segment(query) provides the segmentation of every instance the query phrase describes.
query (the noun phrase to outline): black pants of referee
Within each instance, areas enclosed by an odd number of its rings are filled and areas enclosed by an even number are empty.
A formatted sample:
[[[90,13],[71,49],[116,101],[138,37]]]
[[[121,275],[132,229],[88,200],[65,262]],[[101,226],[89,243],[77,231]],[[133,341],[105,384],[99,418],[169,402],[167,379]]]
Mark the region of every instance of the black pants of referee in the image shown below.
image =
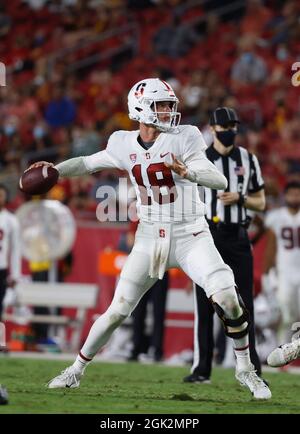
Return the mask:
[[[254,317],[253,294],[253,258],[250,243],[246,229],[242,227],[236,227],[220,228],[211,227],[211,232],[216,246],[226,264],[230,266],[233,271],[237,287],[251,318],[251,324],[249,332],[249,341],[250,357],[259,376],[261,373],[261,364],[255,346]],[[211,375],[214,346],[213,327],[214,308],[202,288],[196,285],[196,300],[195,313],[198,320],[197,325],[195,344],[199,346],[193,350],[197,361],[194,357],[194,364],[193,373],[207,377]]]
[[[3,302],[7,287],[7,270],[5,269],[0,269],[0,322],[2,318],[3,308]]]
[[[137,359],[138,355],[142,353],[146,353],[150,347],[154,352],[153,356],[156,361],[160,361],[163,357],[164,319],[165,321],[166,301],[167,293],[169,282],[169,278],[168,273],[165,273],[163,279],[158,281],[146,292],[133,312],[133,348],[131,356],[131,360]],[[153,308],[153,327],[151,335],[148,338],[145,334],[145,322],[148,302],[152,302]]]

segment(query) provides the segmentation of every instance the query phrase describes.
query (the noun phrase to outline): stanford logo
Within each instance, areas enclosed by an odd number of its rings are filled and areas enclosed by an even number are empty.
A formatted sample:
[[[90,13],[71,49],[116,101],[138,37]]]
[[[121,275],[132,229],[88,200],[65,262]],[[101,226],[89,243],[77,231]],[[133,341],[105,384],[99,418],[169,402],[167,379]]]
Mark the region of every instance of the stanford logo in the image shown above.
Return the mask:
[[[142,97],[143,93],[144,93],[144,89],[146,85],[146,83],[140,83],[137,87],[134,94],[135,97],[138,98]]]
[[[150,153],[147,152],[145,155],[146,159],[150,159],[151,157],[150,158]]]
[[[159,237],[164,238],[165,238],[165,230],[163,229],[159,229]]]
[[[137,158],[137,154],[130,154],[130,158],[133,164],[134,163],[135,163]]]

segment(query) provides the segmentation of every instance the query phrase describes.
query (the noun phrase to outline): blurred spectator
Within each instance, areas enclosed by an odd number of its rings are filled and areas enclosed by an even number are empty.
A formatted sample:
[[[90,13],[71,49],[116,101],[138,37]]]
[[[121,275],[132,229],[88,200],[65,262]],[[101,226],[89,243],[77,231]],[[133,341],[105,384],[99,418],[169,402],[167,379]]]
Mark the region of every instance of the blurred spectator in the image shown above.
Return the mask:
[[[72,136],[73,140],[71,144],[71,156],[74,157],[90,155],[95,153],[101,150],[101,136],[91,127],[85,129],[81,127],[76,127],[72,129]]]
[[[240,54],[236,61],[234,62],[231,73],[231,79],[236,82],[242,84],[262,84],[267,78],[268,71],[267,70],[267,66],[264,60],[259,55],[255,54],[254,47],[254,42],[253,38],[245,37],[240,44]]]
[[[270,44],[275,45],[289,43],[299,40],[300,31],[299,26],[299,14],[300,10],[298,1],[293,0],[289,0],[283,4],[282,8],[279,14],[276,14],[274,18],[269,21],[267,28],[271,33]]]
[[[43,155],[44,155],[46,159],[46,155],[51,159],[55,158],[56,155],[55,148],[52,148],[53,144],[51,135],[50,135],[47,127],[44,123],[40,122],[35,125],[32,131],[33,138],[34,140],[32,144],[32,149],[42,156]],[[37,154],[35,159],[39,157]]]
[[[52,98],[47,105],[45,111],[45,118],[49,125],[54,128],[61,127],[69,126],[75,121],[76,115],[76,107],[73,101],[69,97],[64,94],[64,90],[62,84],[54,87],[53,91]]]
[[[155,53],[169,56],[173,58],[177,58],[186,55],[199,38],[196,32],[192,26],[187,24],[181,23],[180,18],[176,15],[171,18],[170,22],[166,25],[161,27],[154,37],[153,42]]]
[[[184,86],[181,92],[182,99],[182,103],[183,103],[186,109],[193,109],[197,107],[201,104],[201,100],[204,95],[207,95],[207,89],[205,85],[205,75],[204,71],[198,70],[192,72],[190,81]]]
[[[241,32],[244,34],[254,34],[259,36],[263,33],[267,23],[271,19],[272,15],[271,11],[264,5],[262,0],[247,0],[246,5],[247,3],[245,14],[241,21]]]
[[[11,18],[9,15],[5,14],[4,8],[0,5],[0,36],[3,37],[10,31],[12,22]]]

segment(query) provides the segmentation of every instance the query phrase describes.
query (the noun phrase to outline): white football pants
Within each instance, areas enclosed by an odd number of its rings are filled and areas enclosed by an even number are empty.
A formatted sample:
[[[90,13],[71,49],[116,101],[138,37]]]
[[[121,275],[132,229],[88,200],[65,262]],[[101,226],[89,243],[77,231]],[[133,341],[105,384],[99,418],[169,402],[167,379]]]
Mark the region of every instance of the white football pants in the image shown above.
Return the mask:
[[[208,298],[225,289],[234,288],[235,284],[232,270],[224,262],[216,248],[204,216],[195,223],[181,224],[140,223],[137,231],[133,248],[122,270],[111,305],[104,314],[99,317],[93,325],[81,352],[86,358],[92,358],[108,340],[112,333],[133,310],[143,295],[158,280],[158,275],[162,276],[167,268],[180,267],[189,278],[204,289]]]

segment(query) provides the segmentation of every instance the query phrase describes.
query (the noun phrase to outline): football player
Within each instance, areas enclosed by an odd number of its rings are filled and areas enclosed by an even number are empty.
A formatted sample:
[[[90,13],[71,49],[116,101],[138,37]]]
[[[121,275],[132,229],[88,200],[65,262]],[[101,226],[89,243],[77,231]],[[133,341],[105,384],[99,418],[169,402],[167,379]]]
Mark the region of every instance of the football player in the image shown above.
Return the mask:
[[[267,359],[268,365],[272,367],[281,367],[286,365],[300,358],[300,339],[295,339],[289,343],[281,345],[270,353]]]
[[[300,321],[300,270],[299,266],[300,262],[300,182],[293,181],[287,184],[284,191],[285,205],[277,209],[270,211],[266,218],[265,224],[267,228],[267,241],[266,245],[263,270],[264,272],[263,281],[267,282],[268,273],[275,267],[277,275],[277,291],[276,295],[281,309],[282,323],[284,336],[283,341],[288,342],[291,338],[291,324]],[[266,292],[269,289],[265,288]]]
[[[73,365],[69,367],[48,383],[48,388],[78,387],[85,369],[99,350],[105,345],[113,332],[131,313],[143,295],[157,280],[162,278],[166,270],[171,267],[180,267],[195,283],[204,288],[223,324],[226,332],[233,340],[237,362],[236,377],[241,384],[247,386],[257,399],[268,399],[272,396],[269,388],[256,373],[250,360],[248,342],[249,316],[236,289],[232,271],[223,261],[215,246],[205,219],[205,205],[200,201],[197,184],[216,189],[227,189],[227,180],[206,157],[204,151],[206,147],[202,134],[196,127],[189,125],[180,125],[180,114],[177,110],[178,100],[171,86],[164,81],[157,78],[151,78],[140,81],[133,86],[128,95],[129,118],[139,122],[139,129],[134,131],[116,131],[110,136],[106,149],[90,156],[71,159],[57,165],[60,176],[67,177],[92,173],[106,168],[127,170],[137,195],[137,205],[140,222],[136,233],[134,246],[123,268],[115,292],[113,300],[106,312],[95,321],[83,346]],[[51,163],[39,162],[32,166],[42,165]]]
[[[8,200],[8,192],[6,186],[1,184],[0,187],[0,322],[2,317],[3,301],[7,287],[13,288],[20,278],[21,266],[20,228],[17,218],[10,212],[6,208],[6,204]]]

